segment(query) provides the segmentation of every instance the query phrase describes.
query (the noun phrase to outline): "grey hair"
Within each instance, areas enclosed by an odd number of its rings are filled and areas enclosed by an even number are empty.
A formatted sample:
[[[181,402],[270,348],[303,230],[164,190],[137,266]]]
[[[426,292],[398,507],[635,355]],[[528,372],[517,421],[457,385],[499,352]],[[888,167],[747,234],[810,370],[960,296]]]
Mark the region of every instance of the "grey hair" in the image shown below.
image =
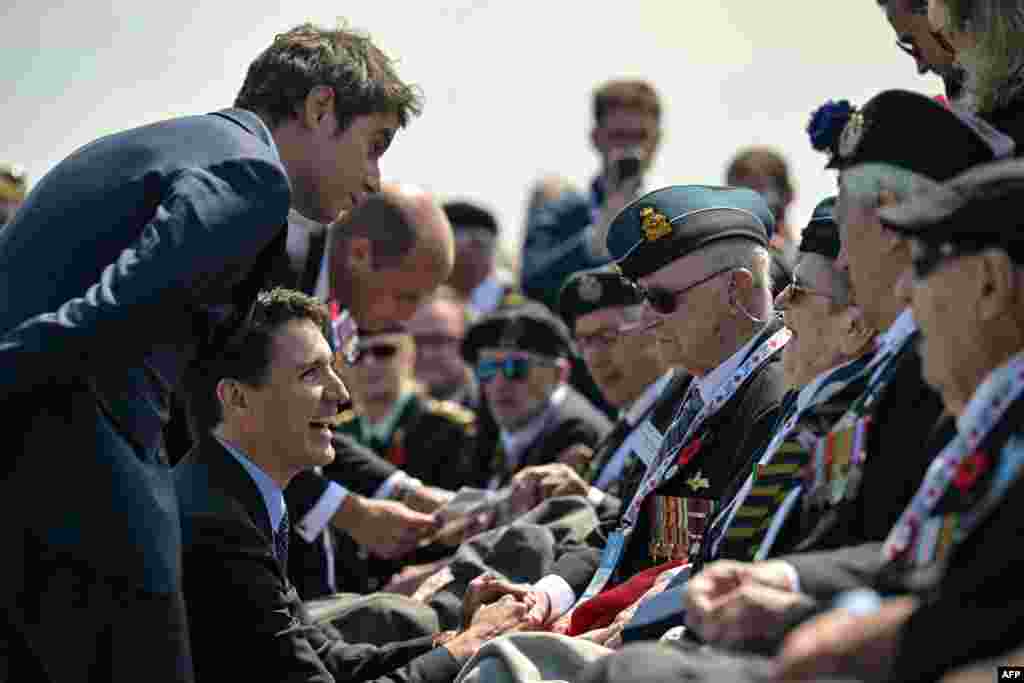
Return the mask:
[[[865,163],[843,170],[840,179],[840,184],[846,199],[850,199],[863,206],[876,207],[880,204],[879,198],[884,191],[894,195],[897,202],[901,202],[911,195],[931,190],[937,187],[938,183],[922,175],[894,165],[883,163]]]
[[[746,239],[724,239],[711,243],[701,251],[714,271],[729,268],[745,268],[752,273],[755,286],[770,292],[772,287],[771,266],[771,256],[765,247]]]
[[[949,32],[970,33],[974,40],[975,46],[959,50],[956,58],[965,71],[965,96],[961,103],[973,112],[988,113],[1007,106],[1024,92],[1024,0],[941,0],[946,7],[947,25],[942,28]]]

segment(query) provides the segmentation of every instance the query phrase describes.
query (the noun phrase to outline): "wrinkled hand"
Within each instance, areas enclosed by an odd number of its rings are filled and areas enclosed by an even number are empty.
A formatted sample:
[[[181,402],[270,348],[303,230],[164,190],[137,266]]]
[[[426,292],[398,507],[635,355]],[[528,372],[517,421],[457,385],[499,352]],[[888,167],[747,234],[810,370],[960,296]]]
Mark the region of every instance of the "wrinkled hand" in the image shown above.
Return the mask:
[[[593,448],[584,444],[574,444],[560,452],[555,458],[555,462],[568,466],[576,473],[583,471],[593,458],[595,452]]]
[[[432,514],[441,508],[449,502],[455,497],[455,493],[441,488],[430,486],[417,486],[409,492],[403,501],[410,509],[427,514]]]
[[[464,663],[487,641],[508,632],[521,629],[529,606],[512,595],[505,595],[493,603],[482,607],[478,610],[469,626],[456,637],[443,645],[460,664]]]
[[[423,514],[395,501],[366,499],[360,496],[350,495],[342,506],[340,525],[355,541],[375,555],[385,559],[391,559],[403,556],[414,550],[421,539],[435,532],[438,521],[432,516]]]
[[[523,486],[532,485],[539,489],[540,495],[544,498],[563,496],[586,496],[590,487],[576,472],[571,466],[561,463],[554,463],[546,465],[530,467],[519,472],[513,479],[513,485],[519,485]]]
[[[885,680],[898,648],[901,628],[917,605],[916,599],[908,596],[886,600],[878,611],[868,615],[856,615],[844,609],[835,609],[805,623],[788,636],[776,661],[776,679],[780,681],[806,681],[828,676],[847,676],[867,681]]]
[[[540,628],[546,623],[551,611],[550,597],[545,593],[536,591],[528,584],[517,584],[502,580],[490,574],[485,573],[470,582],[463,599],[463,624],[471,623],[478,611],[484,606],[492,603],[506,596],[511,596],[529,606],[522,627],[530,629]]]
[[[687,626],[707,642],[720,645],[743,643],[753,638],[766,637],[779,633],[791,611],[805,607],[811,602],[809,598],[793,591],[789,574],[780,562],[745,563],[725,560],[712,563],[688,582],[684,597]]]

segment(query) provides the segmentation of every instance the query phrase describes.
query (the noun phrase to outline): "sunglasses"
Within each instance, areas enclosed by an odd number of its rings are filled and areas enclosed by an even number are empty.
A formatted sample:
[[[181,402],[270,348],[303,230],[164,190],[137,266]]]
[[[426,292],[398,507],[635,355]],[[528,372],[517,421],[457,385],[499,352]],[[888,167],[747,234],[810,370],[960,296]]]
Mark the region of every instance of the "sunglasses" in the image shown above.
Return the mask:
[[[711,281],[721,275],[735,269],[733,266],[719,270],[704,278],[684,288],[677,290],[669,290],[662,287],[654,286],[642,289],[643,296],[648,305],[657,313],[663,315],[670,315],[676,312],[678,308],[678,298],[685,293]]]
[[[525,379],[534,365],[551,366],[555,363],[523,356],[512,356],[501,359],[482,359],[478,361],[475,372],[478,379],[482,384],[492,381],[500,371],[506,379],[518,381]]]
[[[398,350],[398,346],[394,344],[382,343],[371,343],[359,347],[353,365],[357,365],[363,363],[368,357],[372,356],[375,360],[380,361],[388,360],[394,357]]]

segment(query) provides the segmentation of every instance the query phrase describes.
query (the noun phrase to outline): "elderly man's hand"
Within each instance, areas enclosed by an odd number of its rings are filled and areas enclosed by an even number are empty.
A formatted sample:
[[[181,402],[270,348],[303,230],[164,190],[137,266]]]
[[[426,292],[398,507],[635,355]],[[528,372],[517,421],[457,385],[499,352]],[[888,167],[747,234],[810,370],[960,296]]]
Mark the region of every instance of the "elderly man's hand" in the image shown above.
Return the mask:
[[[528,608],[523,625],[524,629],[539,629],[547,623],[551,612],[550,598],[546,593],[534,590],[530,584],[517,584],[502,580],[490,574],[485,573],[470,582],[463,599],[463,624],[471,623],[477,611],[483,606],[494,602],[508,594],[526,603]]]
[[[793,590],[790,572],[783,563],[775,561],[747,563],[724,560],[710,564],[701,572],[689,580],[684,596],[687,626],[710,644],[734,645],[758,638],[780,635],[789,615],[795,611],[805,609],[814,603],[811,599]]]
[[[434,533],[438,525],[435,517],[414,511],[403,504],[394,501],[369,499],[354,495],[349,495],[333,520],[334,524],[346,532],[359,544],[376,556],[387,559],[402,557],[415,549],[421,539]]]
[[[539,489],[540,495],[544,498],[560,496],[586,496],[590,487],[570,466],[560,463],[551,464],[526,468],[517,474],[513,480],[513,484],[522,486],[531,485]]]
[[[876,612],[865,615],[857,615],[844,609],[834,609],[802,625],[787,637],[776,661],[776,676],[778,681],[808,681],[829,676],[853,677],[865,681],[885,680],[898,649],[901,628],[917,606],[916,598],[902,597],[886,600]]]

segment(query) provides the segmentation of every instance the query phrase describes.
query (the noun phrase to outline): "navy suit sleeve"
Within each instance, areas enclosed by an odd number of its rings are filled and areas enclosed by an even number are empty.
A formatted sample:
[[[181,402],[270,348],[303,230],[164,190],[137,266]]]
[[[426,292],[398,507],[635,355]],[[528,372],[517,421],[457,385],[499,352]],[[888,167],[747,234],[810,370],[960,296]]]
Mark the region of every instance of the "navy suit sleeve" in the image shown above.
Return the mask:
[[[232,272],[241,276],[264,247],[284,228],[290,201],[289,183],[281,166],[262,159],[235,159],[210,168],[191,168],[178,171],[169,178],[166,194],[135,243],[122,251],[116,261],[105,266],[99,280],[55,310],[39,314],[2,333],[0,340],[0,384],[9,395],[30,391],[81,371],[82,367],[116,364],[144,356],[165,325],[172,324],[176,313],[224,285]]]

